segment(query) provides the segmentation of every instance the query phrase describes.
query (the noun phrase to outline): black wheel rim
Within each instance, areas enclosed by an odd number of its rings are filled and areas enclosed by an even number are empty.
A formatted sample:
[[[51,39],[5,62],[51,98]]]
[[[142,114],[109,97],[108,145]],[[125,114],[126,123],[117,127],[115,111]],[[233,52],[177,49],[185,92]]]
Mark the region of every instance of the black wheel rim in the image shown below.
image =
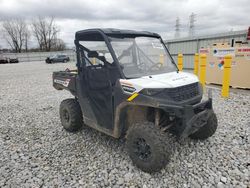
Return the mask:
[[[67,124],[70,120],[70,117],[69,112],[65,109],[64,111],[63,109],[63,113],[62,116],[66,123],[67,121]]]
[[[144,161],[147,161],[151,156],[151,149],[149,145],[147,143],[145,139],[141,138],[137,138],[134,143],[134,152],[136,156],[140,159]]]

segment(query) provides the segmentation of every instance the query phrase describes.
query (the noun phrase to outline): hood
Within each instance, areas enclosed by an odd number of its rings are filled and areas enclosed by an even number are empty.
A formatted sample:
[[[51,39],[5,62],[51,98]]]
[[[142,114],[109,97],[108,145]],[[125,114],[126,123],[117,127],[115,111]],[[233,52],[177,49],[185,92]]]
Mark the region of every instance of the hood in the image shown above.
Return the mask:
[[[143,89],[146,88],[173,88],[182,86],[190,84],[197,82],[199,82],[198,78],[194,74],[182,72],[173,72],[169,73],[166,73],[157,75],[147,76],[139,78],[126,80],[122,79],[120,80],[121,84],[129,85],[134,87],[136,90],[136,92],[138,92]]]

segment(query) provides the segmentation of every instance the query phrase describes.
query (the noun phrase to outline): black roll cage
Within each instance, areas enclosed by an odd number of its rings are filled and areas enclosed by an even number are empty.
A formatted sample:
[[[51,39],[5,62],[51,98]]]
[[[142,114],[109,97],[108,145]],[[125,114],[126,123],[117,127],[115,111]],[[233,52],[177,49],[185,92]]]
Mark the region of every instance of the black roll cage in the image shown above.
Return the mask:
[[[123,72],[118,59],[115,54],[114,50],[110,42],[110,41],[109,37],[120,38],[126,38],[126,37],[130,38],[134,38],[139,36],[144,37],[149,37],[156,38],[160,39],[160,40],[169,56],[171,60],[171,61],[175,66],[178,72],[179,70],[177,66],[168,49],[159,34],[149,32],[141,31],[141,32],[130,30],[107,29],[86,29],[88,30],[83,30],[76,32],[75,37],[75,41],[74,41],[76,48],[77,62],[76,64],[78,71],[81,71],[80,61],[80,50],[83,49],[88,52],[90,50],[79,43],[81,41],[104,41],[114,61],[114,64],[118,69],[122,78],[126,80],[126,77]]]

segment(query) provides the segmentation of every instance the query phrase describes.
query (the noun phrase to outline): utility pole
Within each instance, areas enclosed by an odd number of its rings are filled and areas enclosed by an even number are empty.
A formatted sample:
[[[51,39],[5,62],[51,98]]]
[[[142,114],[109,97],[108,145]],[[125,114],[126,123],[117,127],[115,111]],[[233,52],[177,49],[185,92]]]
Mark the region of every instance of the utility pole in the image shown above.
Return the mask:
[[[196,17],[197,15],[193,13],[191,13],[191,15],[189,17],[189,36],[192,37],[195,35],[195,27]]]
[[[176,18],[175,31],[175,38],[179,38],[180,36],[180,21],[179,17]]]

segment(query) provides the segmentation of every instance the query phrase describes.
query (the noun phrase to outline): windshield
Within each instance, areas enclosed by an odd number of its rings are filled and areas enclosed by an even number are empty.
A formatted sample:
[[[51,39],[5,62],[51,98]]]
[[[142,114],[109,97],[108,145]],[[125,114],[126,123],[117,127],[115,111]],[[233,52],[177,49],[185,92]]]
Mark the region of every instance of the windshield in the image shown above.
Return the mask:
[[[147,76],[158,74],[175,71],[177,70],[176,66],[172,62],[170,57],[162,43],[160,39],[151,37],[145,37],[123,38],[115,38],[110,38],[112,46],[123,71],[125,76],[128,78],[132,78],[136,77]]]

